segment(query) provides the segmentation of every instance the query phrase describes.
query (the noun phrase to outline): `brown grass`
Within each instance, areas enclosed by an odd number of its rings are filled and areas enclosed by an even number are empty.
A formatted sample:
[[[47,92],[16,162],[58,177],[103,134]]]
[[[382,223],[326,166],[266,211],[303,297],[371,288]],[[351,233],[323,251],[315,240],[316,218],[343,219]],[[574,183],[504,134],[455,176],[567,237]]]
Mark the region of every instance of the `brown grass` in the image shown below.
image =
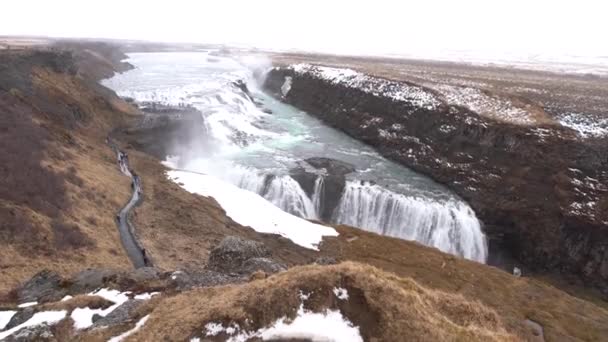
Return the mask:
[[[104,142],[106,135],[112,127],[124,123],[134,111],[125,113],[116,110],[119,103],[123,109],[129,107],[110,92],[101,92],[98,85],[91,85],[69,73],[59,73],[63,59],[53,60],[51,68],[38,66],[38,56],[32,60],[25,57],[18,59],[19,67],[0,77],[0,87],[13,86],[12,91],[0,94],[0,108],[5,119],[0,124],[0,144],[4,146],[0,155],[0,219],[3,223],[0,236],[3,247],[0,251],[0,292],[5,292],[44,268],[67,275],[89,267],[130,268],[131,264],[123,251],[114,219],[117,211],[130,197],[129,179],[121,174],[117,168],[114,154]]]
[[[297,267],[264,280],[254,281],[243,285],[201,289],[181,294],[163,301],[156,306],[144,328],[131,340],[146,341],[156,339],[185,340],[193,336],[201,336],[205,324],[210,322],[237,323],[245,330],[254,330],[266,326],[283,316],[293,317],[300,304],[299,291],[312,294],[305,304],[305,308],[317,312],[327,309],[338,309],[359,328],[365,340],[389,341],[503,341],[516,340],[515,336],[508,334],[494,311],[476,302],[468,301],[461,296],[423,288],[411,279],[401,278],[369,266],[353,263],[330,266],[309,266]],[[337,286],[346,287],[350,296],[348,301],[337,300],[331,291]]]
[[[398,239],[385,237],[344,226],[336,226],[340,234],[337,238],[326,238],[321,247],[321,252],[338,260],[348,260],[368,264],[393,273],[399,276],[414,279],[425,288],[430,288],[450,293],[458,293],[472,301],[478,300],[486,306],[495,309],[502,319],[507,328],[525,338],[530,338],[530,330],[522,323],[526,318],[540,323],[544,328],[547,340],[603,341],[608,334],[608,310],[599,305],[577,298],[533,278],[517,278],[501,270],[459,258],[419,244]]]
[[[103,298],[98,296],[82,295],[78,295],[68,300],[49,303],[44,304],[38,307],[38,311],[56,311],[65,310],[69,313],[77,308],[81,308],[88,307],[92,309],[104,309],[112,305],[112,303]]]

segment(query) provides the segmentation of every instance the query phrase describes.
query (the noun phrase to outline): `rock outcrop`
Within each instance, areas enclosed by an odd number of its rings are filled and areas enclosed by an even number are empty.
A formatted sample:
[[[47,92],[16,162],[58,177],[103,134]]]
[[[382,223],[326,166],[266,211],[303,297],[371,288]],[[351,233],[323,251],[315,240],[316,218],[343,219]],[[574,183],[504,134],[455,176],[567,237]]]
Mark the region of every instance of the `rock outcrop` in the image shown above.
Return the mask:
[[[374,147],[386,157],[425,174],[446,185],[470,203],[485,226],[485,231],[490,239],[490,252],[507,249],[519,260],[534,269],[576,273],[608,292],[608,187],[608,162],[607,157],[608,139],[579,139],[573,131],[556,123],[521,124],[510,120],[497,120],[498,113],[483,115],[449,101],[440,92],[414,84],[372,77],[349,70],[299,65],[294,67],[275,68],[270,71],[265,83],[265,88],[286,102],[316,115],[328,124]]]
[[[307,159],[297,167],[290,170],[290,176],[298,182],[307,195],[311,198],[318,196],[319,206],[319,218],[326,222],[330,222],[335,209],[338,205],[346,184],[346,175],[355,171],[354,166],[348,163],[330,158],[317,157]],[[314,194],[315,190],[320,193]]]
[[[282,265],[271,259],[271,251],[261,243],[254,241],[248,240],[235,236],[228,236],[222,240],[220,244],[212,250],[208,260],[207,269],[226,274],[250,274],[260,270],[269,273],[275,273],[280,271],[287,270],[286,266]]]

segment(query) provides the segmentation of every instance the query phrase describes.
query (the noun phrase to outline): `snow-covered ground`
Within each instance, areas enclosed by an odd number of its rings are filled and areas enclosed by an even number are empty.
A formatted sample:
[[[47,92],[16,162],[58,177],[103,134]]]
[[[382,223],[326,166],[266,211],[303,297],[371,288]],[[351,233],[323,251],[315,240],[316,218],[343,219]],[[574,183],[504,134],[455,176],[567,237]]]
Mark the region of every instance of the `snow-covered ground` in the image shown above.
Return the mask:
[[[303,303],[299,306],[295,319],[289,319],[285,317],[280,318],[267,327],[254,331],[241,331],[239,324],[230,324],[226,326],[220,323],[213,322],[206,324],[204,332],[205,336],[216,336],[223,333],[229,336],[227,342],[243,342],[253,338],[258,338],[264,340],[298,339],[316,341],[320,342],[324,341],[341,342],[356,342],[363,341],[359,328],[342,315],[339,310],[327,310],[324,312],[314,312],[304,309],[303,302],[309,298],[309,295],[300,294]],[[338,299],[343,300],[348,300],[349,296],[347,290],[342,288],[335,288],[333,292]],[[201,339],[195,338],[190,342],[199,342]]]
[[[118,336],[112,338],[107,342],[120,342],[124,340],[126,338],[138,331],[147,321],[150,315],[146,315],[137,322],[134,328]]]
[[[242,189],[214,177],[204,174],[170,169],[167,173],[168,178],[189,192],[214,198],[226,212],[228,216],[241,225],[250,227],[259,232],[277,234],[283,236],[304,247],[317,250],[323,236],[338,236],[336,229],[312,223],[283,211],[259,195]]]
[[[558,117],[558,120],[561,124],[574,130],[583,138],[588,138],[592,137],[595,138],[608,136],[608,118],[604,118],[602,119],[583,114],[575,113],[569,113]]]
[[[60,311],[51,311],[39,312],[33,315],[30,319],[23,323],[8,330],[0,332],[0,340],[2,340],[16,332],[24,328],[45,324],[54,325],[66,317],[67,311],[64,310]]]
[[[17,312],[17,311],[10,310],[8,311],[0,311],[0,330],[3,330]]]
[[[337,84],[341,84],[352,88],[356,88],[371,94],[388,97],[398,101],[404,101],[412,103],[415,107],[424,108],[431,110],[439,106],[441,102],[435,95],[421,87],[400,82],[396,82],[380,78],[374,77],[346,68],[338,68],[319,66],[315,66],[308,64],[297,64],[290,67],[298,74],[305,74]]]
[[[510,100],[487,95],[482,90],[471,87],[465,87],[442,84],[428,84],[428,86],[442,94],[446,102],[452,105],[456,105],[465,107],[481,115],[509,123],[525,125],[537,122],[530,113],[530,112],[522,108],[515,106]]]
[[[130,300],[129,296],[130,292],[121,292],[117,290],[105,289],[100,289],[94,292],[88,294],[91,296],[99,296],[115,304],[105,309],[91,309],[87,307],[83,308],[77,308],[72,311],[71,318],[74,320],[74,329],[85,329],[91,327],[93,324],[93,316],[97,314],[104,317],[129,300]],[[139,300],[148,300],[153,296],[158,294],[158,292],[152,293],[144,293],[134,296],[134,299]]]

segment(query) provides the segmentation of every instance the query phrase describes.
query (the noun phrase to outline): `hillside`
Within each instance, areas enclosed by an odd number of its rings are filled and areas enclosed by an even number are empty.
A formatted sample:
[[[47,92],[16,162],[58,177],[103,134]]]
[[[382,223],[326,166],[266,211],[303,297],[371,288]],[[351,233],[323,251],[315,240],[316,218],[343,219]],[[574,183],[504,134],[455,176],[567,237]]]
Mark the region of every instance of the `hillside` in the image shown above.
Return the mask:
[[[602,302],[578,298],[533,278],[519,278],[499,269],[450,255],[413,242],[387,237],[344,226],[335,226],[340,236],[324,238],[317,252],[278,235],[259,233],[232,220],[215,199],[192,194],[167,178],[167,168],[140,143],[140,110],[97,83],[101,78],[126,69],[121,51],[105,44],[69,44],[0,52],[0,107],[4,120],[0,124],[1,164],[0,203],[0,245],[0,340],[105,340],[127,333],[124,340],[147,341],[155,339],[221,341],[237,335],[254,340],[267,337],[273,340],[307,340],[315,330],[330,333],[331,329],[310,329],[308,318],[366,341],[425,340],[468,341],[548,340],[601,341],[608,337],[608,311]],[[130,179],[122,173],[108,137],[128,156],[130,169],[141,179],[143,200],[130,215],[134,233],[154,267],[134,268],[122,246],[115,216],[132,195]]]

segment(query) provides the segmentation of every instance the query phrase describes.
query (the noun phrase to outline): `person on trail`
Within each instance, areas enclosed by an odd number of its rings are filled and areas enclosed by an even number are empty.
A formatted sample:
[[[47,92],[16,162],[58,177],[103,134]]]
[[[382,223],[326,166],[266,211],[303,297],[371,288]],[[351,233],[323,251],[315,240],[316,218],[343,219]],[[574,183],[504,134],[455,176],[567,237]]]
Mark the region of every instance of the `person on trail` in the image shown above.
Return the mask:
[[[144,266],[147,266],[149,262],[148,258],[146,254],[146,250],[145,248],[141,248],[143,249],[141,250],[144,264]]]

